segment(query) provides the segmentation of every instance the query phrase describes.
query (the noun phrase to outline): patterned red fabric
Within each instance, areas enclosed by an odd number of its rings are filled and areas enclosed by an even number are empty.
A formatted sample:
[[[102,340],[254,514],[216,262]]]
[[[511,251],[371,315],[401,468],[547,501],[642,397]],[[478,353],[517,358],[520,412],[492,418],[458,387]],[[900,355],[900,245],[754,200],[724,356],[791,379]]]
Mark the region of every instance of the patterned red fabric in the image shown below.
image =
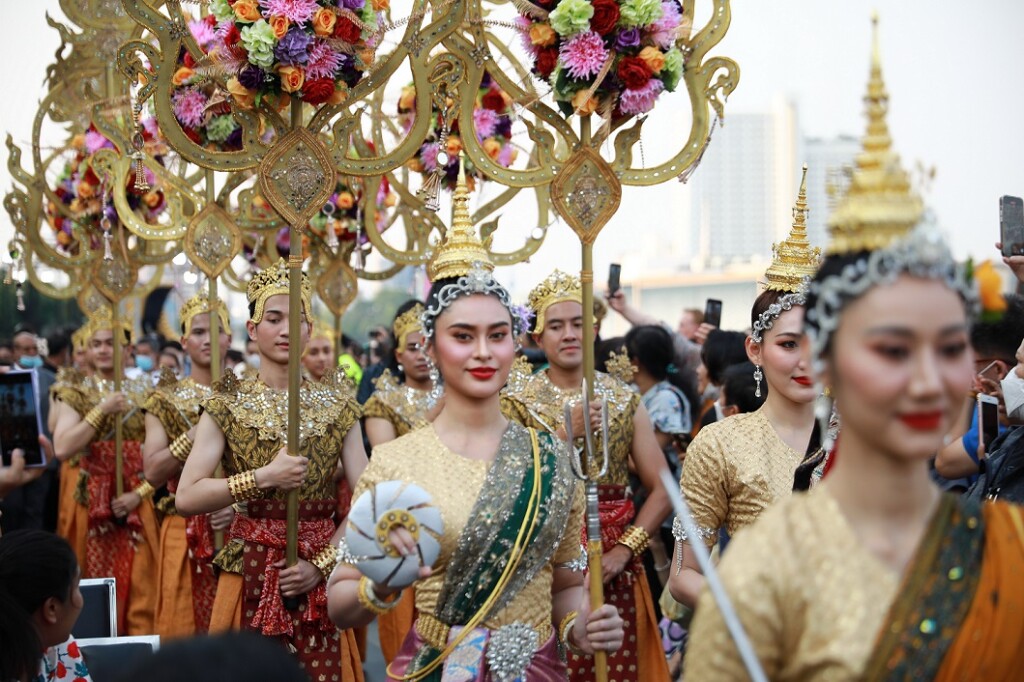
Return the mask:
[[[189,549],[190,561],[195,570],[192,573],[192,584],[193,606],[197,632],[204,633],[208,631],[218,580],[215,567],[212,561],[216,551],[213,538],[213,532],[208,515],[204,514],[186,518],[186,538]]]
[[[111,509],[111,502],[115,496],[116,455],[114,441],[102,441],[91,444],[89,455],[81,460],[82,469],[88,474],[88,535],[86,543],[86,558],[83,577],[114,577],[116,581],[119,632],[124,632],[126,626],[125,615],[130,593],[132,566],[136,547],[142,528],[142,523],[137,511],[130,512],[122,526],[116,522]],[[124,441],[122,450],[124,479],[124,490],[129,491],[141,483],[142,459],[141,444],[136,441]]]
[[[605,601],[617,608],[622,618],[625,633],[623,646],[616,652],[608,655],[609,682],[621,680],[636,680],[638,671],[637,640],[637,608],[633,582],[637,580],[645,580],[641,556],[635,556],[622,573],[605,585]],[[599,515],[601,524],[602,548],[604,552],[610,551],[635,517],[635,508],[626,486],[600,485],[599,490]],[[592,657],[577,657],[568,652],[569,679],[575,682],[596,679]]]

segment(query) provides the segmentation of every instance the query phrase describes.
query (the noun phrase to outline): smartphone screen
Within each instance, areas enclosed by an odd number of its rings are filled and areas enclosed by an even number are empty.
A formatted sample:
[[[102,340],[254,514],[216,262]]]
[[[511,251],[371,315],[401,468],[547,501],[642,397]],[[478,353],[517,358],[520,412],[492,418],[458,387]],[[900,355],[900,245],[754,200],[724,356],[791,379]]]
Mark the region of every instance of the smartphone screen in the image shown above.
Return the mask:
[[[1005,257],[1024,255],[1024,202],[1020,197],[1004,196],[1000,198],[1000,240],[1002,244],[1002,253]]]
[[[40,467],[46,464],[45,456],[39,444],[39,436],[41,432],[41,421],[39,409],[36,375],[34,371],[11,371],[0,375],[0,451],[5,467],[10,464],[12,451],[18,447],[25,452],[26,467]]]
[[[621,288],[620,278],[621,270],[621,264],[613,263],[609,265],[608,288],[609,292],[614,294],[616,292]]]
[[[722,300],[714,299],[709,298],[706,302],[704,314],[704,323],[717,327],[721,327]]]
[[[995,440],[998,435],[998,401],[995,397],[982,394],[978,394],[978,414],[979,436],[987,454],[990,445]]]

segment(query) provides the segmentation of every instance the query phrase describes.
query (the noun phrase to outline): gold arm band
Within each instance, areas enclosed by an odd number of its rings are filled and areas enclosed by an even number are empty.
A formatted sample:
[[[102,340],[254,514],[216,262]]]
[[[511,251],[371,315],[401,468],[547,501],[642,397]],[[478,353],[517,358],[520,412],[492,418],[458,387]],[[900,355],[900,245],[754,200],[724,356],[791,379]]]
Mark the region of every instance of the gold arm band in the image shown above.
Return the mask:
[[[578,612],[574,610],[568,613],[562,620],[559,627],[559,640],[566,649],[577,656],[586,656],[587,654],[572,641],[571,633],[578,616]]]
[[[650,544],[650,538],[646,530],[641,527],[630,525],[619,539],[617,544],[622,544],[629,548],[634,556],[640,556]]]
[[[320,570],[324,577],[325,581],[329,578],[338,562],[338,550],[333,544],[328,544],[321,549],[319,553],[312,558],[310,562]]]
[[[144,481],[136,487],[133,491],[140,496],[141,499],[144,500],[152,496],[155,491],[154,487],[147,481]]]
[[[401,597],[401,591],[390,601],[385,601],[379,598],[373,590],[374,582],[365,576],[361,576],[359,583],[357,593],[359,603],[365,608],[376,615],[381,615],[390,611],[398,605]]]
[[[105,415],[101,409],[98,406],[93,408],[85,415],[84,420],[87,423],[98,433],[102,432],[103,423],[105,419]]]
[[[185,462],[191,451],[193,442],[186,431],[171,442],[169,449],[172,456],[180,462]]]
[[[229,491],[233,499],[237,502],[242,502],[258,498],[261,493],[257,486],[255,478],[255,472],[251,470],[230,476],[227,480]]]

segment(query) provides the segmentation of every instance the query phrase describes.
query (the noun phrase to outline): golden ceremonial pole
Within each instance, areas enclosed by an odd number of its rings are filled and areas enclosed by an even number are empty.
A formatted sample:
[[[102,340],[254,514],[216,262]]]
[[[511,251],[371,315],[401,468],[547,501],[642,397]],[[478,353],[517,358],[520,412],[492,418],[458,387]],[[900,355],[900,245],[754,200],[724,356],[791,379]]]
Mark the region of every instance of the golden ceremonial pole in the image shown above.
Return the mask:
[[[122,341],[120,333],[120,301],[111,301],[112,336],[114,367],[114,392],[121,392],[124,368],[123,363],[123,354]],[[116,468],[115,481],[115,496],[121,496],[124,492],[123,457],[123,415],[119,412],[115,417],[115,464]]]

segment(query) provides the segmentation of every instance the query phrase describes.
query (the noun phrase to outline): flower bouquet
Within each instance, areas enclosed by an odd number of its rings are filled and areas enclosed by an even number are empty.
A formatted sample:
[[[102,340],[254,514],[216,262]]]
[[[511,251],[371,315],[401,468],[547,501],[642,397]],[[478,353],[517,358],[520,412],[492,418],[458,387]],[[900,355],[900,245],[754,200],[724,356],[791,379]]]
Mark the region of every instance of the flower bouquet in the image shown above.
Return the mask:
[[[505,168],[510,167],[517,157],[517,149],[512,143],[512,99],[485,73],[476,97],[473,112],[473,133],[484,150],[495,163]],[[433,111],[430,132],[416,155],[407,164],[410,169],[429,177],[438,171],[438,154],[444,141],[443,185],[452,192],[457,184],[459,155],[463,148],[462,133],[457,120],[450,121],[450,130],[444,132],[444,123],[437,111]],[[412,127],[415,116],[416,94],[414,86],[404,87],[399,100],[398,109],[400,123],[406,131]],[[480,175],[470,159],[465,157],[466,175],[468,188],[473,190],[474,180]]]
[[[87,248],[96,249],[100,247],[107,226],[111,231],[119,225],[119,217],[103,181],[93,168],[93,156],[102,149],[114,149],[113,143],[92,126],[86,133],[74,136],[68,147],[69,157],[59,174],[46,207],[46,219],[54,231],[58,249],[66,253],[78,254],[80,246],[79,238],[88,239]],[[156,176],[146,167],[145,176],[149,189],[136,190],[134,174],[129,174],[126,180],[128,206],[147,222],[154,223],[167,206],[163,191],[154,186]],[[158,142],[155,118],[143,120],[143,137],[152,154],[160,161]]]
[[[249,110],[266,99],[280,107],[293,95],[312,105],[337,104],[345,100],[349,89],[361,80],[366,68],[373,63],[379,12],[387,9],[389,0],[212,0],[210,7],[215,23],[215,41],[209,45],[207,61],[227,77],[226,86],[236,106]]]
[[[550,83],[554,92],[554,98],[563,114],[590,114],[599,110],[621,118],[651,111],[662,92],[675,90],[682,76],[684,63],[683,55],[676,44],[685,23],[678,0],[538,0],[533,4],[527,0],[516,0],[521,13],[519,20],[526,48],[533,57],[532,71],[537,77]]]

